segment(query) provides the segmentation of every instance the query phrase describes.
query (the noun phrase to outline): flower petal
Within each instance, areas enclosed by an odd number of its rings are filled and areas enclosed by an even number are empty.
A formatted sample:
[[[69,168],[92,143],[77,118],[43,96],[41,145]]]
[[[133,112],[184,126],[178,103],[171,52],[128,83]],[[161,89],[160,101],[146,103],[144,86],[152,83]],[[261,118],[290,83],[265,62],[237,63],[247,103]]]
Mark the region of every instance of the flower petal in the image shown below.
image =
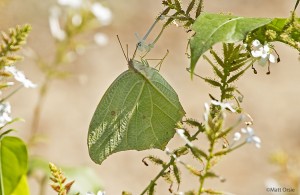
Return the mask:
[[[241,137],[241,133],[237,132],[234,133],[234,138],[233,139],[234,141],[238,141]]]
[[[276,57],[272,54],[269,55],[269,60],[271,63],[275,63],[276,62],[275,58]]]
[[[268,45],[267,44],[263,46],[263,50],[265,53],[269,53],[270,49]]]
[[[255,50],[251,51],[252,56],[256,58],[259,57],[261,57],[262,53],[262,50]]]
[[[82,4],[82,0],[58,0],[58,2],[60,5],[74,7],[72,8],[77,8],[81,6]]]
[[[98,3],[94,3],[91,8],[92,13],[96,16],[96,17],[103,25],[107,25],[111,22],[112,16],[111,10],[108,8],[103,6],[102,4]]]
[[[94,39],[97,45],[102,46],[106,45],[108,43],[108,39],[107,35],[106,35],[103,33],[97,33],[94,35]]]
[[[257,47],[261,45],[260,41],[256,39],[256,40],[253,41],[252,44],[254,47]]]

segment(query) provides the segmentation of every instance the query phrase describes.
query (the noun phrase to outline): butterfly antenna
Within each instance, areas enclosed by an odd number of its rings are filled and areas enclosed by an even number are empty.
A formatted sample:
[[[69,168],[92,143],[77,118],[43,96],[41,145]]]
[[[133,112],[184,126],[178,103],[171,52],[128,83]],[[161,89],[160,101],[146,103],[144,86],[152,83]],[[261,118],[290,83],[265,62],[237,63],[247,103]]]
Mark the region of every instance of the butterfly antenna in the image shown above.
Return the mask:
[[[132,59],[134,59],[138,48],[138,46],[140,43],[141,42],[137,43],[134,53]]]
[[[119,36],[117,34],[117,38],[119,42],[121,48],[124,56],[127,62],[129,62],[128,56],[126,56],[125,52],[121,43]],[[127,53],[128,55],[128,51],[127,49]]]
[[[127,54],[126,52],[127,56],[127,59],[129,59],[128,55],[129,57],[128,52],[129,51],[128,47],[129,49],[128,44],[126,44],[126,50]]]

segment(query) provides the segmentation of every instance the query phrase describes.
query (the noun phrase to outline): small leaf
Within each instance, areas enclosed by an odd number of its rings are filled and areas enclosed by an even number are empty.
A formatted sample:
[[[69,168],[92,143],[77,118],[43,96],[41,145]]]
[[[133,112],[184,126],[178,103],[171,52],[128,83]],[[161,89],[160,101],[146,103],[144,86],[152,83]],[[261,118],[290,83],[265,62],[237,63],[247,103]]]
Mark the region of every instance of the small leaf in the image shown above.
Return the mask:
[[[123,190],[122,195],[133,195],[131,194],[133,193],[124,191]]]
[[[175,2],[176,10],[179,12],[181,12],[182,8],[181,9],[181,4],[179,0],[174,0]]]
[[[177,157],[178,157],[188,154],[188,148],[185,146],[183,146],[179,148],[174,151],[174,153],[176,156]]]
[[[214,71],[218,77],[222,79],[224,76],[222,72],[211,62],[209,58],[204,55],[203,57],[206,61],[207,60],[208,63],[212,66]]]
[[[227,83],[230,83],[236,81],[239,77],[243,75],[247,69],[246,67],[245,69],[236,74],[229,79],[228,79]]]
[[[178,185],[178,189],[179,187],[179,186],[181,182],[181,175],[180,177],[181,173],[176,164],[173,164],[173,171],[176,181]]]
[[[218,178],[218,175],[214,174],[216,173],[211,172],[207,172],[205,175],[205,177],[216,178]]]
[[[168,183],[172,184],[173,183],[173,179],[172,179],[170,171],[166,171],[168,172],[164,172],[162,175],[162,178]]]
[[[190,44],[191,52],[191,65],[190,63],[191,74],[193,75],[194,70],[197,62],[200,57],[204,52],[208,50],[215,44],[219,42],[234,43],[243,40],[249,32],[259,27],[267,24],[271,22],[271,19],[265,18],[248,18],[240,17],[229,15],[225,15],[205,13],[200,15],[196,20],[192,28],[196,32],[195,36],[191,38]]]
[[[191,150],[193,154],[196,158],[201,159],[201,157],[204,157],[206,160],[208,158],[207,154],[203,151],[200,149],[196,147],[190,147]]]
[[[231,72],[235,71],[239,69],[245,65],[246,62],[247,64],[247,60],[243,59],[244,60],[238,60],[239,62],[236,61],[237,64],[233,65],[229,68],[230,73]]]
[[[196,15],[195,16],[196,18],[201,14],[203,6],[203,0],[199,0],[199,1],[196,11]]]
[[[220,66],[224,67],[224,63],[222,59],[218,56],[214,50],[210,50],[210,52],[213,56],[214,58]]]
[[[226,93],[222,96],[224,100],[227,99],[225,100],[230,99],[234,98],[234,96],[230,93]]]
[[[192,166],[187,164],[185,164],[185,166],[187,169],[188,170],[194,175],[200,177],[201,175],[201,171],[198,170]]]
[[[167,8],[160,14],[163,16],[168,14],[170,10],[169,6],[168,8]]]
[[[160,165],[166,165],[166,163],[164,161],[157,157],[151,156],[147,156],[149,157],[145,157],[155,164]]]
[[[195,4],[195,0],[192,0],[188,7],[187,8],[186,13],[188,16],[190,12],[193,8]]]
[[[199,131],[200,129],[202,133],[203,132],[205,131],[204,125],[196,120],[197,119],[187,118],[185,122],[189,125],[191,126],[198,127]]]
[[[221,83],[218,82],[212,79],[204,78],[203,78],[205,82],[206,82],[216,87],[221,87],[222,86]]]

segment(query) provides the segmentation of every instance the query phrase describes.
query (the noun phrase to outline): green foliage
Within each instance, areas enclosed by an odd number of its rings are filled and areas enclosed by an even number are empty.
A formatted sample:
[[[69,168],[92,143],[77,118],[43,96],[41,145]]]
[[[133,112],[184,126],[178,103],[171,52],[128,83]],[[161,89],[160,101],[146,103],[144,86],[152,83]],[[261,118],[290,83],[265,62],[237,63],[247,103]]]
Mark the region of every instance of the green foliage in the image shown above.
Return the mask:
[[[208,50],[215,44],[221,42],[230,43],[234,43],[245,39],[247,34],[251,31],[258,28],[271,22],[271,19],[265,18],[248,18],[240,17],[229,15],[216,14],[210,13],[202,13],[197,19],[193,25],[192,29],[195,31],[195,35],[191,38],[190,42],[191,54],[191,60],[190,67],[191,75],[193,75],[196,64],[201,55]],[[219,85],[212,81],[211,81],[213,85]]]
[[[162,13],[161,15],[166,16],[168,16],[167,22],[163,25],[166,26],[173,22],[173,21],[182,23],[184,28],[188,28],[189,29],[192,24],[193,24],[195,20],[193,16],[191,16],[192,10],[195,10],[195,18],[197,18],[200,14],[202,12],[203,4],[203,0],[191,0],[186,9],[184,9],[180,1],[178,0],[163,0],[162,3],[163,5],[167,7]],[[167,14],[171,11],[173,11],[172,15],[169,16]]]
[[[0,190],[1,194],[20,194],[24,195],[29,194],[26,178],[27,168],[27,149],[23,141],[17,137],[5,136],[0,139]]]
[[[292,14],[293,15],[289,18],[277,18],[273,19],[270,23],[259,28],[255,30],[248,34],[247,38],[245,41],[246,43],[250,43],[255,39],[257,39],[263,43],[268,42],[275,42],[275,41],[284,43],[296,49],[300,52],[300,18],[296,18],[296,15]]]
[[[220,89],[220,99],[209,94],[212,99],[211,104],[205,104],[204,122],[202,123],[194,119],[187,119],[179,123],[184,114],[176,93],[168,83],[153,69],[149,67],[146,61],[139,62],[134,60],[129,60],[129,69],[120,75],[112,84],[102,98],[95,112],[89,128],[88,141],[89,152],[92,159],[99,164],[110,155],[116,152],[127,150],[142,150],[152,148],[163,149],[174,134],[174,128],[185,143],[172,151],[166,148],[165,152],[169,157],[169,161],[164,161],[158,157],[150,156],[144,158],[143,163],[147,166],[149,161],[161,167],[160,171],[150,182],[141,194],[154,194],[157,181],[163,179],[170,184],[169,192],[173,193],[172,187],[174,183],[181,184],[181,165],[194,176],[198,178],[199,182],[198,192],[191,191],[185,194],[224,194],[212,189],[206,189],[204,184],[207,179],[218,178],[221,182],[225,181],[212,169],[221,157],[248,143],[253,143],[259,148],[261,142],[259,137],[255,136],[249,122],[244,123],[248,126],[236,132],[232,140],[228,140],[228,136],[242,121],[243,115],[232,125],[225,127],[225,120],[227,112],[236,113],[241,113],[240,103],[243,97],[234,84],[251,66],[255,72],[253,65],[256,61],[274,62],[275,57],[270,53],[276,51],[273,46],[267,43],[274,41],[283,42],[299,50],[299,20],[293,11],[291,17],[287,19],[249,18],[223,14],[202,13],[203,1],[199,0],[189,0],[186,10],[180,0],[162,0],[163,4],[166,8],[161,13],[144,37],[137,45],[139,49],[144,49],[148,52],[152,49],[165,28],[172,22],[180,22],[189,32],[192,26],[194,34],[189,41],[191,52],[191,62],[189,70],[192,76],[196,75],[212,86]],[[201,56],[209,63],[215,74],[214,78],[203,77],[194,73],[197,62]],[[150,45],[145,42],[155,24],[165,17],[167,18],[159,35]],[[208,149],[203,149],[194,143],[201,134],[207,137]],[[181,157],[188,154],[196,159],[200,166],[194,166],[183,161]],[[223,43],[223,54],[219,55],[212,47],[217,43]],[[209,50],[213,60],[202,54]],[[235,108],[231,104],[232,99],[236,101]],[[194,10],[196,18],[195,20],[192,15]],[[244,45],[235,43],[244,41]],[[295,5],[296,10],[299,1]],[[186,126],[191,127],[188,131]],[[195,128],[196,132],[191,133]]]
[[[175,132],[174,128],[177,122],[180,121],[185,113],[174,90],[156,70],[134,60],[130,62],[130,69],[122,73],[111,85],[102,98],[95,112],[89,127],[88,138],[88,142],[89,154],[93,161],[100,164],[110,155],[119,151],[132,150],[143,150],[153,148],[164,149],[166,145],[173,136]]]
[[[215,87],[219,88],[221,92],[221,97],[220,101],[223,102],[228,100],[235,99],[238,105],[242,98],[236,97],[235,93],[241,94],[240,93],[237,88],[233,83],[239,79],[245,72],[254,62],[254,60],[250,58],[250,54],[240,45],[235,46],[232,42],[227,44],[223,43],[223,57],[219,57],[214,50],[209,50],[214,59],[215,63],[210,60],[207,56],[204,56],[204,59],[211,65],[216,76],[216,78],[214,79],[202,77],[198,75],[201,78],[206,82]]]
[[[13,191],[11,195],[22,195],[20,194],[25,195],[30,194],[29,186],[27,181],[27,177],[25,173],[21,178],[17,186],[14,191]]]

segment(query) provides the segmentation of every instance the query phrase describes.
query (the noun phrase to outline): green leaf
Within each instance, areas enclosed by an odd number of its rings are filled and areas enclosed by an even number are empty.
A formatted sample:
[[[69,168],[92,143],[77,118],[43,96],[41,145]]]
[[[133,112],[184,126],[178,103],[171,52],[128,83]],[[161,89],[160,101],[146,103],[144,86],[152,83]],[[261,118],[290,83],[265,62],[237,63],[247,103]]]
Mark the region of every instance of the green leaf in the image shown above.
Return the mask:
[[[207,172],[205,175],[205,177],[218,178],[219,176],[212,172]]]
[[[203,78],[205,82],[206,82],[216,87],[221,87],[222,85],[222,84],[212,79],[207,78]]]
[[[192,0],[187,8],[186,13],[188,16],[190,13],[190,12],[193,8],[195,4],[195,0]]]
[[[89,126],[88,139],[88,148],[91,159],[96,163],[100,164],[110,155],[117,152],[128,150],[144,150],[153,148],[164,149],[169,140],[174,136],[176,123],[181,120],[185,113],[179,101],[178,96],[174,90],[160,74],[154,69],[134,60],[129,62],[130,69],[122,73],[110,86],[102,98],[96,110]]]
[[[29,194],[27,190],[27,181],[23,178],[27,172],[27,163],[28,159],[27,154],[27,149],[23,141],[16,137],[7,136],[0,139],[0,185],[0,194],[11,194],[14,192],[21,192],[19,188],[23,188],[25,190],[21,193],[17,193],[23,195]]]
[[[181,4],[179,1],[180,0],[174,0],[175,2],[176,9],[179,13],[180,12],[182,11]]]
[[[246,67],[245,69],[234,75],[230,78],[228,79],[227,83],[230,83],[236,81],[239,77],[243,75],[247,69]]]
[[[203,0],[201,0],[198,2],[198,6],[197,7],[195,16],[196,18],[201,14],[203,6]]]
[[[11,195],[27,195],[27,194],[29,195],[30,193],[28,184],[27,180],[27,176],[24,174],[21,178],[21,179],[17,186]]]
[[[173,171],[176,181],[178,185],[178,189],[181,182],[181,175],[180,177],[181,173],[179,169],[176,164],[173,164]]]
[[[197,19],[193,25],[192,29],[196,32],[195,36],[191,38],[190,44],[191,52],[191,63],[190,67],[192,76],[197,62],[201,55],[208,50],[215,44],[219,42],[234,43],[243,40],[249,32],[259,27],[267,24],[271,22],[271,19],[265,18],[247,18],[234,16],[230,15],[226,15],[206,13],[202,13]]]
[[[190,147],[191,150],[193,155],[197,158],[202,159],[199,157],[203,157],[207,159],[208,157],[206,153],[200,149],[196,147]]]

